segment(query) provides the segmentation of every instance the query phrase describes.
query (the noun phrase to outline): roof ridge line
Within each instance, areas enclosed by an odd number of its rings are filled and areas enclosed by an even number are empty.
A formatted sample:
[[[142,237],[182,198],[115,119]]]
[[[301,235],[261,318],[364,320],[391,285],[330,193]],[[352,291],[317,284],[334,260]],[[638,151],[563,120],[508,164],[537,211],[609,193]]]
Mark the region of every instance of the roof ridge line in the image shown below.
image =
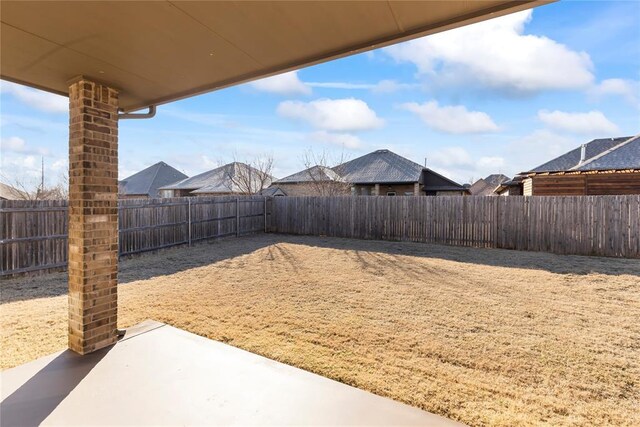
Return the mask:
[[[149,192],[154,182],[157,177],[159,171],[162,165],[161,166],[162,161],[158,162],[154,165],[158,165],[158,168],[157,166],[156,171],[152,179],[150,180],[149,185],[147,189],[147,193]]]
[[[609,149],[604,151],[593,157],[568,169],[570,171],[578,170],[580,168],[608,154],[629,143],[640,137],[640,134],[636,134],[628,139],[614,146]]]

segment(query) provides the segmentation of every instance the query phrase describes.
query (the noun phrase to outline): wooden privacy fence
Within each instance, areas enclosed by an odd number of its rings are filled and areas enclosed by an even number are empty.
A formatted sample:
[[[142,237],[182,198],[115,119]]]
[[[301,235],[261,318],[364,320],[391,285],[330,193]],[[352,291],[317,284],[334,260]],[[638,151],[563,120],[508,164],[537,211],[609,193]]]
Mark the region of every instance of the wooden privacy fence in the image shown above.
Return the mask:
[[[119,255],[128,255],[225,236],[232,236],[265,231],[268,216],[267,199],[261,196],[239,197],[212,197],[151,199],[128,199],[119,201]],[[66,201],[6,201],[0,201],[0,272],[2,276],[41,270],[58,269],[67,266],[67,236],[68,218]]]
[[[270,227],[272,232],[281,233],[383,240],[412,241],[476,247],[501,248],[534,251],[543,251],[564,254],[589,255],[640,258],[640,195],[620,196],[572,196],[444,197],[274,197]]]

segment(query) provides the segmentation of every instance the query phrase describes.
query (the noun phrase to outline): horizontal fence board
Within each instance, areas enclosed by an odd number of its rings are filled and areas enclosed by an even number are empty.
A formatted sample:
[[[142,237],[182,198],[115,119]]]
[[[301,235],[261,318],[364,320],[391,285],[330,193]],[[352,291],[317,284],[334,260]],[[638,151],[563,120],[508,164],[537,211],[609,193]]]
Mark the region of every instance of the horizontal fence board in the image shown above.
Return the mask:
[[[135,254],[209,239],[267,231],[279,233],[435,243],[473,247],[500,248],[569,254],[640,258],[640,195],[612,196],[404,197],[371,196],[307,197],[211,197],[156,199],[128,199],[119,201],[119,249],[121,255]],[[68,224],[66,201],[0,201],[0,276],[58,268],[66,265],[68,244],[66,236]]]
[[[635,258],[640,258],[640,195],[620,195],[616,196],[533,196],[477,197],[454,196],[446,197],[390,197],[386,196],[348,197],[279,197],[272,199],[270,231],[278,233],[433,243],[462,246],[551,252],[561,254],[590,255]]]
[[[119,255],[131,255],[204,240],[236,235],[264,232],[267,225],[266,198],[261,196],[225,196],[215,197],[148,199],[119,199],[118,209],[119,225]],[[3,276],[64,268],[67,262],[68,245],[67,240],[68,218],[66,201],[4,201],[0,202],[0,275]]]

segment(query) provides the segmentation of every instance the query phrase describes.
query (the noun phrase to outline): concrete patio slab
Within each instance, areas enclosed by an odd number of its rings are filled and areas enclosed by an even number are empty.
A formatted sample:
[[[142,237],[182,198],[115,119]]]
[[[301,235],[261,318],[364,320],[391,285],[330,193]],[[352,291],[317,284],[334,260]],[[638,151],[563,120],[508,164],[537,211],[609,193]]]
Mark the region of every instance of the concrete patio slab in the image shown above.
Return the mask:
[[[128,330],[124,338],[115,345],[82,357],[66,350],[0,373],[2,401],[0,408],[0,425],[5,426],[62,425],[392,425],[457,426],[461,424],[308,372],[157,322],[148,321]]]

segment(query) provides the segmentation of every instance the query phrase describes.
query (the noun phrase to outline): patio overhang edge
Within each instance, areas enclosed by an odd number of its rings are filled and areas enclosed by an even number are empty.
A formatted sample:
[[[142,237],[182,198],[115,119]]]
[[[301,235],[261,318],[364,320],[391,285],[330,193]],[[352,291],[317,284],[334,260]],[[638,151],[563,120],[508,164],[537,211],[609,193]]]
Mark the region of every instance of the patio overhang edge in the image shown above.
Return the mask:
[[[304,58],[268,67],[255,69],[247,73],[239,74],[230,78],[197,86],[189,89],[162,96],[148,98],[143,101],[120,107],[120,111],[127,112],[132,112],[154,105],[160,105],[263,78],[298,69],[392,45],[398,43],[467,25],[489,19],[551,3],[558,0],[518,0],[510,1],[479,9],[445,20],[427,24],[405,31],[399,31],[390,35],[371,38],[361,42],[341,47],[319,54],[313,54]],[[32,87],[67,97],[68,93],[42,83],[7,74],[0,69],[0,79]],[[118,87],[125,93],[127,88],[109,81],[101,76],[95,76],[88,73],[81,74],[92,81],[103,83],[111,87]]]

